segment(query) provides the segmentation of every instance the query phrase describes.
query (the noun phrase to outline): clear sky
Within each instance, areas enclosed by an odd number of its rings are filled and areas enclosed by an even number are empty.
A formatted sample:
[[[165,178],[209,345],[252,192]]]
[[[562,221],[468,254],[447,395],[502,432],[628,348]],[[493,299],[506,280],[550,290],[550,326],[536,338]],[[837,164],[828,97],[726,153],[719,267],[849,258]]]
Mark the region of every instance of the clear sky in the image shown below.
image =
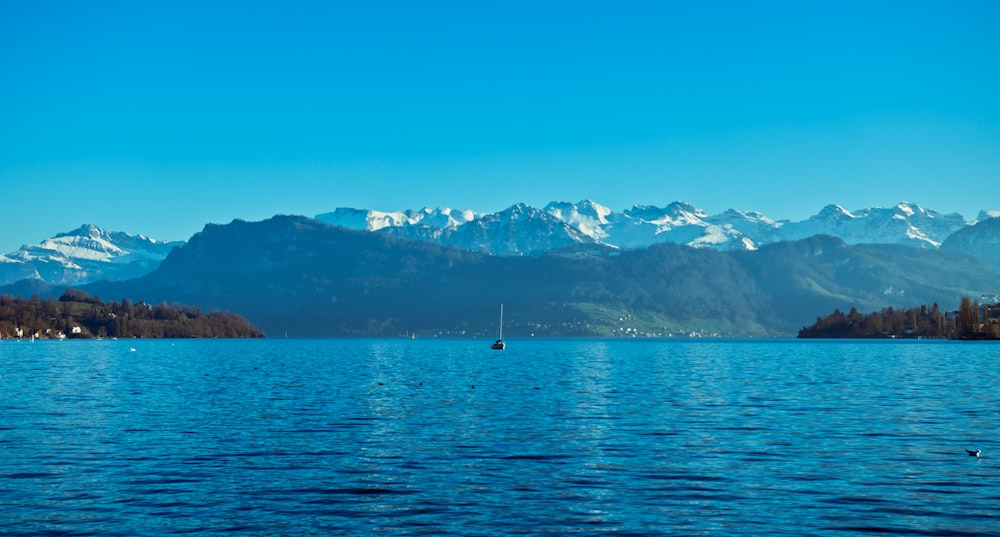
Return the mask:
[[[341,206],[390,210],[429,206],[495,211],[521,201],[540,208],[550,201],[593,200],[616,210],[683,200],[714,214],[730,208],[760,211],[773,219],[804,219],[831,202],[853,209],[910,202],[974,219],[980,209],[1000,209],[1000,1],[605,1],[529,1],[185,2],[60,2],[13,0],[0,3],[0,253],[87,224],[163,239],[184,240],[208,223],[263,219],[278,213],[312,216]]]

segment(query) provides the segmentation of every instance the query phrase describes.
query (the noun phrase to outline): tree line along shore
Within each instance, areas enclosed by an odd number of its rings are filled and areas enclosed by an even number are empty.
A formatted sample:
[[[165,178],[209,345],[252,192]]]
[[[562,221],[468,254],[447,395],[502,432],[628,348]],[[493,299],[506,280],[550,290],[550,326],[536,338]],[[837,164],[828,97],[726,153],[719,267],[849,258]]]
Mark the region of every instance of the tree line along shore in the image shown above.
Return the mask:
[[[0,335],[1,339],[24,338],[47,339],[104,338],[259,338],[265,335],[241,315],[216,311],[202,312],[200,308],[162,303],[154,305],[141,302],[132,303],[127,300],[106,303],[96,296],[90,296],[81,290],[69,289],[57,300],[42,300],[37,295],[29,299],[6,295],[0,296]]]
[[[798,338],[910,338],[976,340],[1000,340],[1000,303],[980,303],[968,297],[962,297],[958,311],[942,311],[936,303],[929,307],[925,305],[908,309],[883,308],[880,312],[861,314],[854,307],[846,314],[837,309],[830,315],[817,318],[816,322],[799,330]]]
[[[34,338],[40,339],[137,338],[261,338],[265,335],[241,315],[216,311],[203,312],[200,308],[162,302],[154,305],[139,301],[105,302],[80,290],[69,289],[57,300],[41,299],[36,295],[29,299],[7,295],[0,296],[0,339]],[[865,314],[852,307],[848,314],[837,310],[798,331],[798,338],[907,338],[985,340],[1000,340],[1000,303],[980,303],[964,296],[957,311],[944,311],[936,304],[905,309],[884,308],[880,311]]]

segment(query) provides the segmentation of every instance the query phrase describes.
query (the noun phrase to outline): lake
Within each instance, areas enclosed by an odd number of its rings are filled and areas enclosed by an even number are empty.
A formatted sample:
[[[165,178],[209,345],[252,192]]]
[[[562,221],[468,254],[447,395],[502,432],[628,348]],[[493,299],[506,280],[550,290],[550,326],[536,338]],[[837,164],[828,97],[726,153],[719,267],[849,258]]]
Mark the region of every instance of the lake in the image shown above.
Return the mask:
[[[0,533],[7,535],[520,535],[592,534],[637,535],[1000,535],[1000,344],[914,341],[684,340],[509,340],[506,351],[491,351],[486,340],[273,340],[0,341]],[[967,456],[965,449],[982,449],[981,458]]]

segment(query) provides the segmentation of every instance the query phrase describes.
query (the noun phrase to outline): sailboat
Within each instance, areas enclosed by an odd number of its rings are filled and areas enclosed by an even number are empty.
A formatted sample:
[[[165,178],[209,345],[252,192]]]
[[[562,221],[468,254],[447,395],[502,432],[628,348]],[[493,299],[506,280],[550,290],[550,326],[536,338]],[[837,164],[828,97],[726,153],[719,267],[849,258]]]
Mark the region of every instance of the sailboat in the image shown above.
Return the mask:
[[[503,318],[503,305],[501,303],[500,308],[499,338],[491,345],[491,349],[498,350],[505,350],[505,344],[502,336]]]

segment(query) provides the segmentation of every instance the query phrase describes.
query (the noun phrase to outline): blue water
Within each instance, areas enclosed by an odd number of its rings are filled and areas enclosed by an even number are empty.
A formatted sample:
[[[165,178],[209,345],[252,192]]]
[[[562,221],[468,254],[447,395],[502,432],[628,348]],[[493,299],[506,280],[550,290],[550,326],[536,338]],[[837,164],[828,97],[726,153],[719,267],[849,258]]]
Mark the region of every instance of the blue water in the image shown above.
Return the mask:
[[[897,342],[511,340],[506,351],[490,351],[489,341],[419,340],[107,341],[0,342],[0,534],[11,535],[535,535],[578,534],[653,535],[1000,535],[1000,345],[987,343]],[[982,458],[966,456],[965,448],[982,449]]]

